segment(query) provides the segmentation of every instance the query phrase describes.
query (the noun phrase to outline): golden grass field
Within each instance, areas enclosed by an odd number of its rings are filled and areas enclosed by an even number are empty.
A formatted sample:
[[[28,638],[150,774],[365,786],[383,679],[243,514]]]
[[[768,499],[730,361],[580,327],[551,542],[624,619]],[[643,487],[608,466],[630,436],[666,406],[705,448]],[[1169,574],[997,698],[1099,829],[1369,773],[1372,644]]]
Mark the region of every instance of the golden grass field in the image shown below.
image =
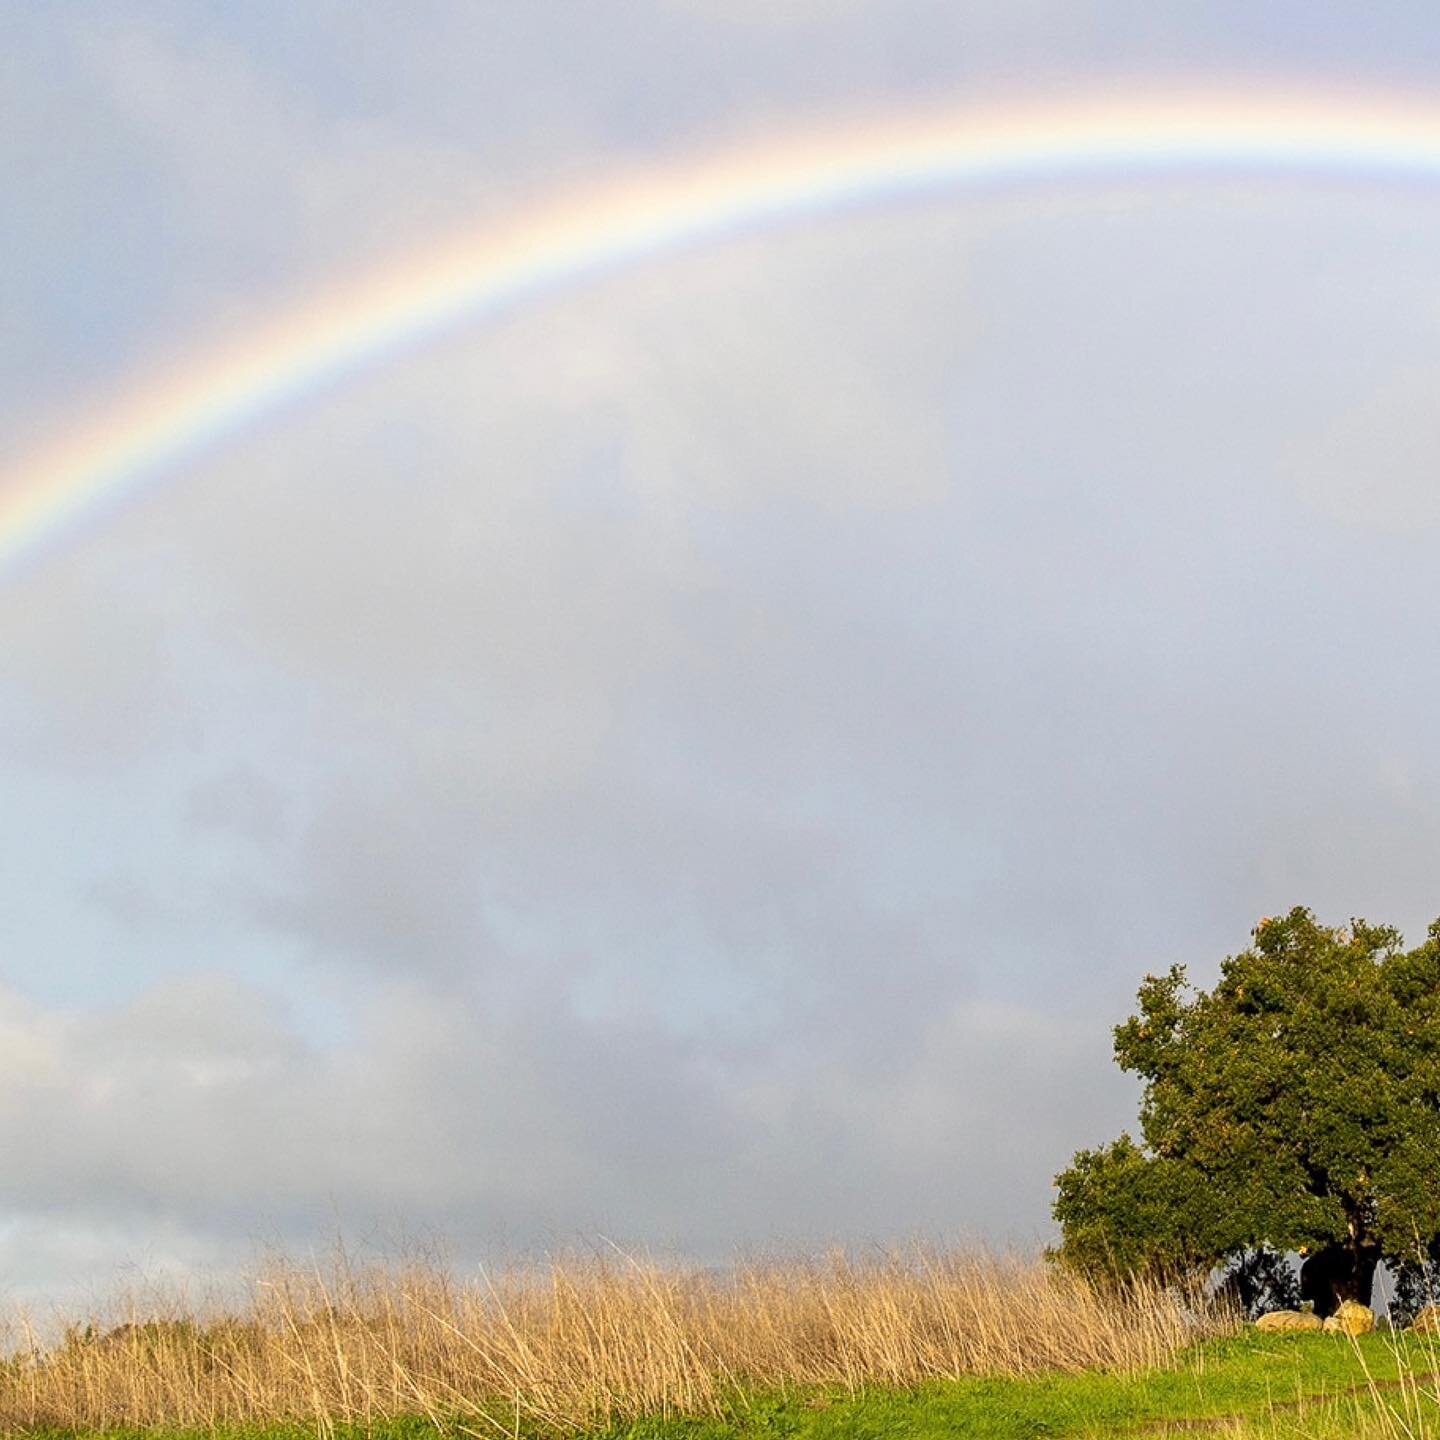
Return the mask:
[[[717,1274],[614,1255],[459,1277],[442,1265],[271,1264],[253,1279],[240,1302],[221,1307],[153,1297],[69,1324],[64,1341],[40,1342],[41,1327],[22,1322],[0,1373],[0,1431],[50,1429],[79,1432],[120,1427],[204,1428],[298,1422],[326,1431],[336,1425],[370,1426],[410,1415],[492,1429],[574,1432],[636,1417],[715,1414],[738,1392],[806,1387],[903,1387],[941,1378],[1098,1370],[1135,1372],[1162,1364],[1190,1341],[1237,1328],[1233,1316],[1198,1316],[1172,1295],[1141,1287],[1124,1297],[1105,1296],[1037,1259],[919,1249],[809,1263],[757,1263]]]

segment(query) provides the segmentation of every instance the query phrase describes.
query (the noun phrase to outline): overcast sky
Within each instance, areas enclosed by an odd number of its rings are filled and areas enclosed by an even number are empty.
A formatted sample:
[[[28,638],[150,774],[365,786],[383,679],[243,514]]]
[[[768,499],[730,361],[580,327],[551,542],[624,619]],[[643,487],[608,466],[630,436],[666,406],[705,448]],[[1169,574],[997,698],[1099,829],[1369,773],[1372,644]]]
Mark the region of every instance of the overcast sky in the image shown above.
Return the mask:
[[[227,1269],[267,1240],[303,1251],[340,1227],[362,1245],[439,1231],[467,1258],[600,1236],[719,1260],[742,1249],[939,1236],[1034,1244],[1046,1237],[1052,1173],[1132,1120],[1135,1095],[1108,1052],[1141,974],[1182,960],[1205,980],[1261,916],[1296,904],[1422,928],[1440,909],[1440,673],[1434,624],[1440,601],[1440,192],[1420,187],[1189,174],[883,205],[665,259],[447,334],[206,450],[0,587],[0,1288],[27,1295],[101,1283],[118,1269]],[[1216,0],[251,0],[0,0],[0,462],[66,432],[136,377],[341,277],[606,174],[944,103],[1184,81],[1410,92],[1440,83],[1440,24],[1431,3]]]

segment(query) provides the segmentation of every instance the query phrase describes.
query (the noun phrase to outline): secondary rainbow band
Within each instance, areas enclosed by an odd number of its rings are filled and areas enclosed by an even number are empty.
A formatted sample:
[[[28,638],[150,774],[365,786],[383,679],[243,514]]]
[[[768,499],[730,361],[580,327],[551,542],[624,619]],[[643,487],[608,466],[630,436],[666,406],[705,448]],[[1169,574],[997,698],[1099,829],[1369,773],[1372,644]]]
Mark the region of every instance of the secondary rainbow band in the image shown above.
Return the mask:
[[[244,341],[187,364],[183,373],[145,382],[84,428],[0,480],[0,569],[185,457],[266,413],[437,329],[689,245],[854,206],[899,201],[955,187],[1169,173],[1271,171],[1435,180],[1440,177],[1440,105],[1299,94],[1282,98],[1230,92],[977,110],[775,144],[680,169],[613,182],[588,195],[535,208],[502,229],[488,229],[432,249],[261,327]]]

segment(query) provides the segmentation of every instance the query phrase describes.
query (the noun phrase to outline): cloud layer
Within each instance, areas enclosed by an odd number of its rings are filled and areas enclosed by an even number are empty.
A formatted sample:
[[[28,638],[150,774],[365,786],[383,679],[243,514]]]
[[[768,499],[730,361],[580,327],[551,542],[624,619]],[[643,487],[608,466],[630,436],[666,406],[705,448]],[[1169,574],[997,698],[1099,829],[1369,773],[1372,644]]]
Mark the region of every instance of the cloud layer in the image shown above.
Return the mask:
[[[415,352],[238,437],[15,583],[0,617],[0,911],[7,965],[0,1000],[0,1246],[14,1287],[35,1294],[103,1276],[114,1264],[226,1268],[254,1241],[447,1231],[466,1255],[606,1235],[698,1254],[942,1232],[1032,1242],[1044,1232],[1052,1172],[1127,1121],[1134,1095],[1109,1063],[1108,1036],[1144,971],[1185,960],[1203,980],[1258,916],[1297,902],[1419,927],[1436,911],[1440,785],[1430,735],[1440,684],[1421,621],[1438,603],[1427,413],[1440,311],[1433,302],[1433,196],[1190,182],[952,200],[845,219],[672,260]],[[9,76],[35,93],[0,162],[27,202],[0,294],[14,314],[0,396],[18,438],[85,409],[96,386],[321,277],[604,167],[834,113],[1056,76],[1095,83],[1202,48],[1214,72],[1298,38],[1316,72],[1353,37],[1343,21],[1212,10],[1204,34],[1132,7],[873,5],[418,6],[406,27],[354,5],[218,10],[174,2],[16,24]],[[1414,67],[1405,7],[1368,11],[1365,43]]]

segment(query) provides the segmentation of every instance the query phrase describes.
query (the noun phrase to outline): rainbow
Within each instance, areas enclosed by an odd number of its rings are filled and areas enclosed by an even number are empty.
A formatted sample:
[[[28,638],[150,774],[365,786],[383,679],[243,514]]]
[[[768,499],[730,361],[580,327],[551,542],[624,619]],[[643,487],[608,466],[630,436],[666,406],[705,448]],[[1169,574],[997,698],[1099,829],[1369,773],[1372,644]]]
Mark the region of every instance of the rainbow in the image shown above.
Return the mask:
[[[1329,94],[1212,92],[968,108],[906,121],[830,131],[816,138],[773,142],[685,166],[616,179],[591,191],[529,208],[508,223],[465,234],[301,305],[237,341],[188,359],[182,370],[147,378],[76,429],[0,478],[0,568],[7,568],[205,448],[264,416],[440,330],[675,251],[853,207],[899,202],[962,187],[1142,178],[1156,175],[1281,173],[1430,181],[1440,179],[1440,104]]]

